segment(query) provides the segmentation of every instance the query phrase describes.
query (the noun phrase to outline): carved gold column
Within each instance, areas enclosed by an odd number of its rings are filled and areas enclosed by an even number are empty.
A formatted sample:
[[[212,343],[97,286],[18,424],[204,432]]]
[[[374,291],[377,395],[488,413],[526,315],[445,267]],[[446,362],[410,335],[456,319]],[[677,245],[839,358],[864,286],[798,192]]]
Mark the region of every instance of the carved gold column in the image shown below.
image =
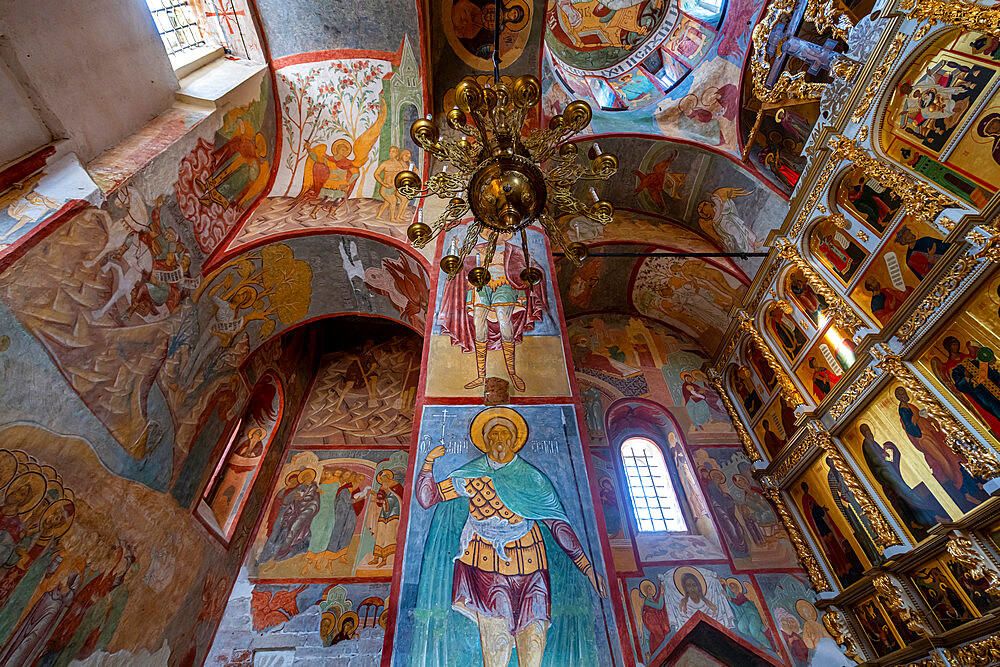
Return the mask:
[[[834,322],[848,337],[853,338],[859,329],[865,326],[856,314],[852,307],[837,293],[825,281],[798,253],[792,243],[785,239],[778,239],[775,244],[778,249],[778,256],[791,264],[802,272],[808,283],[816,293],[823,297],[828,305]]]
[[[738,313],[739,321],[736,335],[745,332],[749,334],[752,340],[775,374],[781,388],[781,393],[787,404],[792,407],[805,404],[802,396],[755,326],[752,319],[743,311]],[[787,308],[786,312],[790,312],[791,306],[786,302],[778,301],[774,307]]]
[[[857,646],[854,639],[846,628],[846,623],[843,619],[840,613],[831,609],[832,610],[826,612],[822,618],[823,623],[827,631],[838,645],[842,646],[844,654],[847,658],[856,662],[861,662],[857,653]]]
[[[836,470],[843,478],[846,485],[857,501],[865,515],[870,521],[880,546],[883,550],[887,547],[902,544],[899,537],[891,527],[866,490],[846,462],[828,433],[820,427],[818,422],[813,421],[809,424],[813,432],[808,437],[818,448],[825,452]]]
[[[987,592],[996,595],[1000,595],[1000,574],[993,565],[986,560],[970,538],[952,532],[947,543],[947,551],[954,559],[968,568],[971,575],[974,579],[984,579],[988,585]]]
[[[873,578],[873,585],[879,597],[889,608],[898,613],[900,617],[911,631],[923,637],[930,637],[934,632],[927,620],[920,611],[907,604],[904,600],[902,591],[897,581],[889,574],[881,574]]]
[[[914,39],[920,39],[935,25],[940,22],[960,26],[971,31],[986,33],[1000,38],[1000,6],[995,5],[988,7],[964,0],[901,0],[900,8],[908,12],[911,19],[927,22],[914,33]]]
[[[890,189],[902,200],[905,212],[916,220],[930,225],[941,211],[947,208],[962,207],[961,203],[941,193],[927,183],[913,178],[874,157],[865,149],[857,145],[854,141],[840,135],[833,135],[827,144],[833,149],[831,160],[847,160],[851,162],[869,178]]]
[[[709,370],[709,382],[721,399],[743,446],[745,452],[751,461],[761,461],[762,457],[756,444],[744,425],[721,381],[720,375],[714,370]]]
[[[789,512],[779,489],[775,487],[765,485],[762,490],[776,508],[786,532],[795,550],[799,561],[806,571],[812,584],[813,589],[818,592],[831,590],[831,586],[827,580],[815,556],[807,544],[796,523]]]
[[[952,413],[937,400],[897,355],[889,354],[880,346],[875,346],[872,351],[878,359],[877,365],[896,378],[927,411],[928,415],[937,422],[947,438],[948,444],[954,452],[964,459],[970,472],[987,480],[1000,476],[1000,464],[993,452],[984,445],[963,426],[957,420]]]

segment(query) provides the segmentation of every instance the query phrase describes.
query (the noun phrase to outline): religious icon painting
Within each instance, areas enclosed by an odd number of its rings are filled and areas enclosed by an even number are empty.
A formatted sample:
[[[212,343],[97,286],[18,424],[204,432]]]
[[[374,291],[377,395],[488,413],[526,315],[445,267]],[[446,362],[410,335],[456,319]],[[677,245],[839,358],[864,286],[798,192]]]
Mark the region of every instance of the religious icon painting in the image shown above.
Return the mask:
[[[662,94],[662,89],[655,79],[641,67],[637,67],[616,77],[606,79],[607,83],[614,91],[619,99],[625,102],[629,110],[639,109],[660,101]]]
[[[764,411],[761,419],[753,428],[758,441],[762,445],[769,458],[773,460],[785,445],[789,436],[794,428],[794,413],[792,417],[792,424],[790,429],[784,416],[785,405],[780,395],[774,397]]]
[[[816,292],[806,278],[802,270],[797,268],[790,270],[785,279],[785,292],[799,309],[808,316],[815,326],[821,326],[823,315],[829,306],[825,298]]]
[[[822,336],[817,339],[796,368],[796,374],[809,391],[817,405],[824,400],[845,373],[854,363],[853,342],[839,335],[835,328],[831,325]]]
[[[889,226],[896,218],[902,207],[902,200],[893,190],[882,185],[865,175],[860,169],[852,168],[841,179],[836,190],[836,202],[840,210],[846,212],[865,225],[879,237],[883,236]]]
[[[744,349],[744,358],[748,361],[750,366],[768,393],[772,392],[777,385],[777,378],[774,371],[764,358],[756,344],[748,342]]]
[[[957,519],[986,499],[989,495],[982,489],[982,480],[969,472],[964,457],[951,448],[940,424],[927,414],[926,406],[918,402],[902,383],[894,381],[882,388],[873,399],[847,426],[840,437],[887,505],[893,509],[908,532],[918,541],[924,539],[933,525]]]
[[[958,583],[961,589],[969,599],[980,614],[984,615],[995,609],[1000,608],[1000,595],[990,590],[990,581],[984,576],[977,576],[965,565],[948,555],[944,555],[940,559],[947,567],[951,574]]]
[[[904,217],[886,238],[874,257],[867,265],[850,296],[870,316],[883,325],[887,324],[922,280],[930,273],[951,247],[937,230],[929,225]]]
[[[874,540],[874,532],[860,505],[838,472],[825,460],[821,458],[812,463],[790,488],[789,492],[811,535],[841,586],[845,588],[858,581],[869,568],[885,561]]]
[[[881,657],[899,650],[902,644],[895,624],[890,621],[884,607],[876,595],[855,606],[853,610],[856,618],[871,646],[877,655]]]
[[[809,251],[816,258],[840,280],[845,285],[849,285],[860,267],[868,257],[869,252],[862,246],[845,230],[829,220],[818,223],[811,231],[809,237]]]
[[[751,371],[745,366],[734,371],[731,375],[731,379],[732,385],[743,408],[750,419],[753,420],[763,407],[763,402],[760,396],[760,392],[751,378]]]
[[[1000,366],[995,355],[1000,348],[1000,312],[1000,272],[995,271],[969,298],[966,302],[938,331],[917,357],[917,364],[934,385],[950,399],[950,403],[996,445],[1000,447]]]
[[[489,0],[441,0],[443,29],[449,44],[464,63],[477,70],[492,70],[491,56],[494,40],[494,29],[496,21],[496,4]],[[501,5],[500,67],[505,68],[514,63],[522,53],[530,35],[533,7],[532,3],[525,0],[507,0]]]
[[[765,320],[768,332],[773,338],[779,348],[789,361],[794,361],[808,342],[808,337],[794,317],[792,313],[786,312],[777,304],[772,304],[765,313]]]
[[[932,560],[910,573],[910,577],[927,605],[933,612],[945,630],[950,630],[976,618],[980,615],[968,599],[962,593],[959,585],[942,562]]]
[[[689,67],[695,67],[707,54],[714,42],[716,34],[714,30],[686,16],[682,15],[679,20],[662,46]]]
[[[879,134],[882,148],[892,159],[929,178],[958,196],[980,208],[995,190],[997,181],[989,167],[996,164],[993,158],[997,144],[989,134],[991,130],[989,106],[996,103],[989,98],[1000,76],[989,37],[978,33],[953,30],[932,41],[899,78],[892,92],[883,115]],[[983,123],[983,133],[977,132],[978,125]],[[956,146],[955,139],[961,137]]]

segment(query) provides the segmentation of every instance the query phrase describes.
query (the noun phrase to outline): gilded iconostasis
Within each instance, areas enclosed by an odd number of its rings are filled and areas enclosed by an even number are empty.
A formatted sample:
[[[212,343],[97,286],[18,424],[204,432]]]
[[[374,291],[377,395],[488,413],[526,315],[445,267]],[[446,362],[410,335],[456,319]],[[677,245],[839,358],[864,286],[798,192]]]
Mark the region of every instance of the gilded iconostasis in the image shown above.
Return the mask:
[[[195,19],[226,55],[192,74],[166,60],[142,3],[108,12],[46,3],[0,9],[6,27],[0,81],[12,118],[32,113],[41,136],[18,124],[0,175],[0,665],[356,665],[987,665],[1000,648],[1000,381],[1000,278],[996,220],[1000,198],[1000,7],[942,0],[509,0],[220,0],[192,3]],[[587,101],[593,122],[574,142],[580,155],[616,154],[618,173],[606,182],[582,180],[578,196],[614,204],[610,223],[561,208],[554,224],[590,255],[579,265],[538,225],[516,236],[467,235],[472,217],[457,220],[419,250],[409,241],[408,225],[436,219],[444,204],[407,198],[396,176],[446,173],[409,131],[418,118],[437,123],[444,139],[464,138],[445,119],[463,79],[511,81],[524,73],[538,77],[541,102],[525,117],[526,130],[558,126],[571,100]],[[99,34],[117,33],[136,62],[118,69]],[[469,248],[457,279],[438,268],[443,254],[460,242]],[[87,15],[120,12],[91,37],[81,28]],[[464,278],[487,255],[491,279],[479,288]]]

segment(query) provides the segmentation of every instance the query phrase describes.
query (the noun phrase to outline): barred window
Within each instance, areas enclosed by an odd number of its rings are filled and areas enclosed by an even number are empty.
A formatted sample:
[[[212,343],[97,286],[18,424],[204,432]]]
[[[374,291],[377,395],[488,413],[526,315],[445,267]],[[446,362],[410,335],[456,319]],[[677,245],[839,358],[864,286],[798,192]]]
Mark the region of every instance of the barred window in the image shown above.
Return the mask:
[[[660,531],[685,531],[686,527],[676,493],[674,489],[660,449],[650,440],[643,438],[628,438],[622,444],[620,450],[638,529],[645,532]]]
[[[172,56],[193,48],[206,45],[205,37],[197,20],[197,16],[189,0],[145,0],[152,15],[157,31],[163,42],[168,56]]]

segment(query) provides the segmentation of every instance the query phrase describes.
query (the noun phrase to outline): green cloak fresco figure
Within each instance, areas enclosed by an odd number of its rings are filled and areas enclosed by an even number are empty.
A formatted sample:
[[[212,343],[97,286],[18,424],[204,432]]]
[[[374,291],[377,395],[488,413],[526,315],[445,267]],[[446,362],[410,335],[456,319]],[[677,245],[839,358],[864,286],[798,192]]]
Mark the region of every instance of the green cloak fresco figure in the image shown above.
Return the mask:
[[[469,665],[481,661],[485,667],[598,664],[597,642],[599,602],[590,590],[607,598],[605,580],[594,571],[549,479],[542,472],[516,455],[529,436],[524,418],[511,408],[496,407],[481,411],[471,423],[471,441],[486,454],[449,473],[443,481],[433,479],[433,461],[445,453],[443,445],[428,453],[416,481],[416,498],[423,508],[433,508],[434,514],[425,544],[413,618],[414,630],[409,665]]]

